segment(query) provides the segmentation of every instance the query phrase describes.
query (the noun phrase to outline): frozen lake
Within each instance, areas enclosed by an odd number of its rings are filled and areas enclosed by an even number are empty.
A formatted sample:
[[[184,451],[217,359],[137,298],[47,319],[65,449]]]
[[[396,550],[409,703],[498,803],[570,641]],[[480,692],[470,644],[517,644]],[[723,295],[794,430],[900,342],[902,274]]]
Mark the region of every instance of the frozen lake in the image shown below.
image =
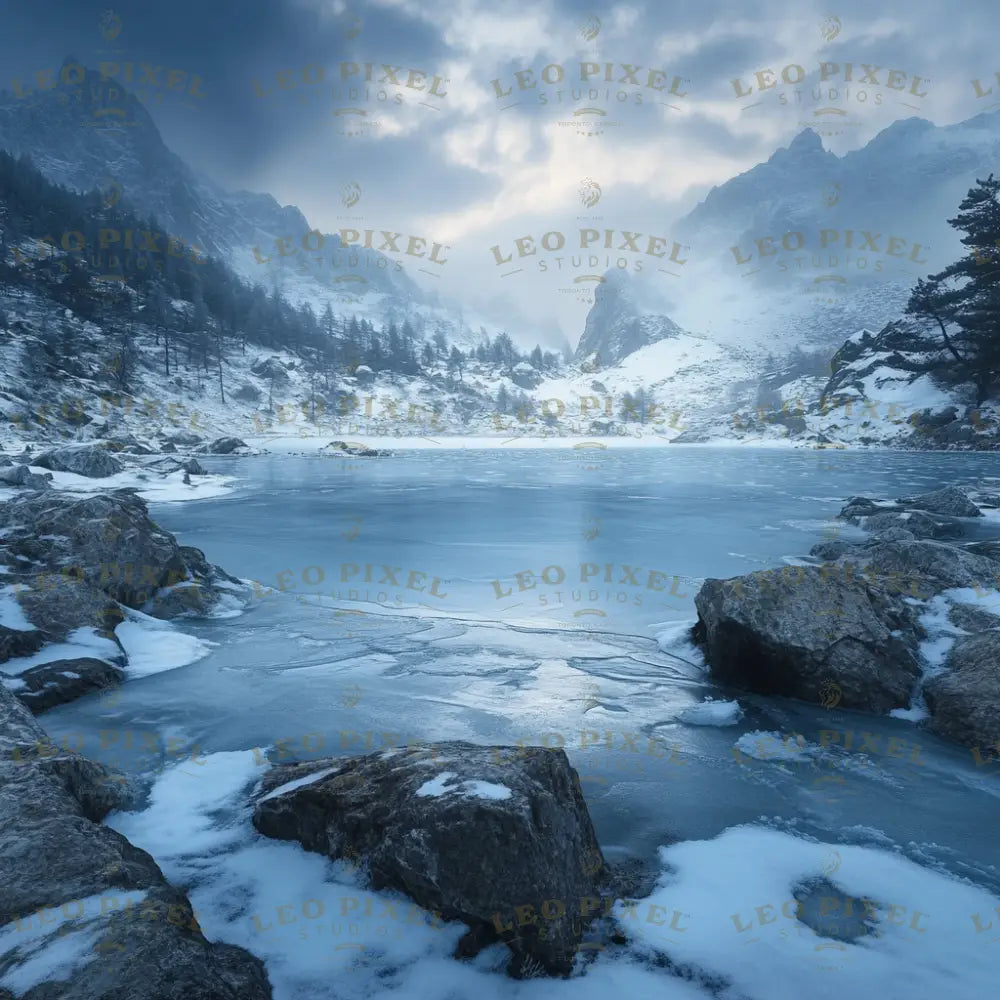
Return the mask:
[[[896,497],[1000,475],[995,455],[852,453],[706,448],[401,453],[383,460],[280,457],[204,461],[208,468],[240,477],[227,497],[150,507],[152,517],[234,575],[261,581],[260,599],[243,615],[175,626],[203,643],[198,660],[135,679],[116,692],[54,709],[42,721],[54,738],[71,740],[90,756],[144,772],[166,763],[148,811],[108,820],[157,859],[167,876],[189,890],[207,936],[242,944],[266,959],[278,997],[596,997],[610,989],[640,996],[775,1000],[843,997],[847,992],[913,999],[985,993],[1000,952],[1000,860],[994,829],[1000,809],[1000,769],[905,722],[722,690],[706,679],[701,658],[685,639],[699,583],[799,559],[834,529],[830,521],[851,494]],[[661,880],[650,902],[684,914],[663,927],[620,915],[629,946],[596,948],[575,980],[516,983],[502,978],[503,948],[462,964],[448,957],[462,928],[433,929],[353,916],[365,894],[353,869],[257,836],[250,825],[246,797],[265,760],[361,753],[412,740],[563,745],[580,777],[608,861],[639,860]],[[869,933],[847,944],[820,938],[781,909],[798,885],[823,877],[853,896],[874,899],[880,916]],[[299,911],[311,898],[324,901],[325,919],[311,919]],[[164,635],[163,658],[190,659]],[[287,903],[299,917],[283,927],[274,912]],[[976,532],[1000,534],[996,520],[982,519]],[[730,704],[693,712],[707,697]]]

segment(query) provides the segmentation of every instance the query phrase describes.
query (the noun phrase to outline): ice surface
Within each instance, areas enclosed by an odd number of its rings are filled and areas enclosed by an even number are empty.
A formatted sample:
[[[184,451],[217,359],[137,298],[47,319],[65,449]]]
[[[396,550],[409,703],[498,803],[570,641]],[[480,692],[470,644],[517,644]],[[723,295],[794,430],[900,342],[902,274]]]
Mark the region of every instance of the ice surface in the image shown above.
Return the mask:
[[[743,734],[735,743],[735,748],[751,757],[761,760],[800,761],[813,756],[819,748],[806,742],[800,734],[791,735],[774,732],[754,731]]]
[[[986,891],[922,867],[890,851],[861,846],[813,842],[767,828],[744,826],[729,829],[714,839],[686,842],[659,849],[665,871],[653,893],[632,914],[620,904],[615,911],[622,928],[657,952],[731,983],[731,994],[758,1000],[842,1000],[846,996],[939,1000],[943,996],[970,997],[988,994],[994,987],[996,960],[989,947],[990,920],[1000,900]],[[795,891],[805,884],[824,885],[823,879],[850,898],[871,900],[874,913],[867,934],[850,941],[825,937],[796,919]],[[827,913],[817,927],[843,938],[847,925],[847,902],[823,888]]]
[[[183,633],[167,622],[130,609],[125,609],[127,618],[116,627],[115,633],[128,655],[127,674],[131,677],[140,677],[178,668],[197,661],[206,655],[215,644]]]
[[[736,724],[743,714],[738,701],[718,701],[708,698],[701,703],[685,709],[678,716],[679,720],[690,725],[723,726]]]
[[[14,596],[19,589],[24,589],[14,585],[7,585],[0,588],[0,624],[9,629],[21,631],[31,631],[35,628],[26,617],[20,605]]]

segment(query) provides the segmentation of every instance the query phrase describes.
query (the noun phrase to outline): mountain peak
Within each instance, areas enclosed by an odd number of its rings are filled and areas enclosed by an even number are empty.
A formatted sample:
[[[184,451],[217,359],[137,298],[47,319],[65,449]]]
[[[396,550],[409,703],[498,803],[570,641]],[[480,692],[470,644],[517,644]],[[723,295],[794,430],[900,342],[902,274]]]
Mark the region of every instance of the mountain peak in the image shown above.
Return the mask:
[[[788,151],[799,154],[817,151],[824,151],[823,143],[819,135],[811,128],[807,127],[796,136],[788,147]]]

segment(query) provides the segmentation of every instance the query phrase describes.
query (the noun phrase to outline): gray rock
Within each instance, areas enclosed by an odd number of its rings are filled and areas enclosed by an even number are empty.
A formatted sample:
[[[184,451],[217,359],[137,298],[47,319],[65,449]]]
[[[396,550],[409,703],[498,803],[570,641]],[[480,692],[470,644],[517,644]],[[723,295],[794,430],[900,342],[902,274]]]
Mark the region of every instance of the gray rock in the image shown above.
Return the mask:
[[[170,444],[174,446],[174,451],[178,447],[187,447],[201,444],[203,440],[201,436],[193,432],[179,431],[161,436],[165,444]],[[163,450],[167,450],[164,446]]]
[[[902,505],[883,502],[877,502],[869,498],[859,497],[851,497],[839,513],[838,518],[846,520],[852,523],[859,524],[861,519],[880,515],[905,512],[906,508]]]
[[[262,962],[240,948],[206,941],[183,894],[169,885],[152,857],[100,822],[111,810],[135,808],[141,789],[121,773],[54,746],[23,704],[0,686],[0,863],[5,891],[0,895],[0,923],[35,931],[19,941],[16,934],[0,958],[0,977],[24,967],[41,949],[60,941],[83,956],[71,969],[56,967],[48,978],[20,994],[22,1000],[236,1000],[270,1000],[271,991]],[[145,893],[143,901],[127,911],[117,898],[130,889]],[[38,934],[46,923],[52,930]]]
[[[208,475],[207,470],[193,457],[183,463],[182,467],[187,474],[194,475]]]
[[[398,890],[426,909],[470,925],[470,932],[459,946],[460,954],[470,955],[497,939],[505,941],[513,954],[510,973],[520,976],[533,961],[550,974],[568,974],[581,938],[581,900],[595,899],[606,870],[575,772],[561,749],[489,747],[450,741],[438,746],[391,750],[345,761],[329,760],[277,767],[266,774],[252,820],[257,830],[268,836],[300,842],[304,848],[336,858],[350,852],[365,857],[373,888]],[[510,791],[508,799],[473,796],[476,780],[503,786]],[[289,781],[331,769],[329,773],[305,785],[280,791]],[[435,779],[445,786],[443,794],[419,794]]]
[[[982,512],[969,498],[965,493],[953,486],[934,491],[909,498],[899,498],[898,502],[908,507],[952,516],[969,517],[983,517]]]
[[[699,618],[693,637],[705,647],[711,675],[721,681],[761,693],[822,703],[832,688],[837,690],[841,707],[881,713],[909,705],[914,684],[920,673],[914,640],[891,634],[905,623],[896,604],[882,592],[868,586],[852,564],[832,563],[822,567],[784,567],[782,571],[761,571],[729,580],[707,579],[695,599]]]
[[[5,662],[9,659],[30,656],[39,651],[44,645],[46,641],[45,635],[41,631],[13,629],[6,626],[0,625],[0,662]]]
[[[114,639],[114,630],[125,617],[120,607],[102,591],[83,580],[63,573],[47,573],[24,578],[27,589],[18,590],[16,599],[29,622],[42,632],[47,642],[65,642],[70,633],[80,628],[92,628],[105,637]]]
[[[159,588],[179,581],[188,575],[175,538],[149,520],[145,503],[132,493],[122,491],[81,499],[72,495],[52,492],[22,496],[0,506],[0,525],[7,530],[6,541],[11,552],[34,561],[36,572],[42,569],[79,577],[123,604],[139,608]]]
[[[178,545],[175,536],[163,530],[148,518],[146,503],[132,491],[125,489],[84,499],[54,491],[42,494],[27,494],[0,505],[0,530],[4,531],[9,565],[15,569],[13,580],[27,583],[40,592],[63,589],[65,577],[74,577],[121,604],[140,609],[163,589],[188,581],[198,584],[216,601],[220,583],[242,588],[242,584],[205,560],[203,553],[196,548]],[[66,598],[79,603],[86,597],[79,587]]]
[[[955,603],[948,608],[948,618],[950,623],[967,632],[973,634],[1000,627],[1000,617],[974,605]]]
[[[349,455],[360,457],[380,457],[390,453],[386,450],[382,450],[370,448],[360,445],[354,445],[338,440],[334,440],[323,446],[324,449],[333,449]]]
[[[936,518],[918,511],[880,513],[870,516],[858,518],[863,529],[876,533],[885,532],[894,529],[904,529],[914,537],[921,538],[952,538],[961,537],[964,532],[963,526],[958,522]]]
[[[835,561],[844,555],[857,551],[857,546],[838,540],[822,542],[813,545],[810,550],[810,555],[825,561]]]
[[[970,543],[966,543],[962,547],[965,551],[984,556],[1000,563],[1000,540],[992,539]]]
[[[283,384],[287,382],[289,378],[285,364],[277,357],[273,356],[259,361],[250,368],[251,372],[259,377],[271,380],[276,384]]]
[[[1000,631],[987,631],[980,634],[959,638],[949,652],[944,662],[945,672],[930,679],[924,686],[924,693],[931,716],[930,729],[942,736],[968,746],[982,747],[985,756],[994,749],[1000,750]]]
[[[768,422],[778,424],[787,428],[789,432],[789,436],[804,434],[808,429],[805,419],[801,414],[795,413],[779,412],[779,413],[768,415]]]
[[[108,438],[94,443],[112,452],[124,452],[141,455],[149,455],[154,453],[154,449],[141,442],[131,434],[127,434]]]
[[[204,446],[198,450],[208,454],[213,454],[222,455],[231,454],[238,449],[244,449],[248,448],[245,442],[238,438],[234,437],[219,438]]]
[[[16,678],[25,686],[17,689],[15,693],[29,708],[36,715],[60,704],[64,704],[100,690],[118,686],[125,678],[125,672],[121,667],[103,660],[87,657],[52,661],[24,671]]]
[[[890,527],[876,533],[866,542],[866,547],[870,547],[884,542],[895,541],[912,540],[917,537],[911,530],[901,527]]]
[[[262,394],[260,389],[256,386],[250,383],[243,383],[238,389],[233,392],[233,397],[242,401],[255,402],[261,398]]]
[[[67,447],[50,450],[37,457],[32,464],[55,471],[69,472],[93,478],[103,478],[114,475],[124,470],[125,466],[104,448],[94,445],[87,445],[76,447]]]
[[[977,491],[970,495],[970,499],[979,507],[983,508],[992,509],[1000,508],[1000,495],[994,493],[982,492]]]
[[[17,465],[12,467],[0,469],[0,483],[9,486],[16,486],[34,490],[45,490],[50,488],[50,475],[32,473],[27,465]]]
[[[868,550],[870,555],[866,575],[884,590],[891,592],[894,584],[899,588],[895,592],[905,593],[920,600],[925,600],[947,588],[995,587],[1000,568],[991,559],[942,542],[926,540],[896,541],[874,545]]]
[[[217,595],[199,584],[194,582],[177,585],[160,591],[142,608],[145,613],[157,618],[168,620],[184,617],[202,617],[208,614],[217,602]]]

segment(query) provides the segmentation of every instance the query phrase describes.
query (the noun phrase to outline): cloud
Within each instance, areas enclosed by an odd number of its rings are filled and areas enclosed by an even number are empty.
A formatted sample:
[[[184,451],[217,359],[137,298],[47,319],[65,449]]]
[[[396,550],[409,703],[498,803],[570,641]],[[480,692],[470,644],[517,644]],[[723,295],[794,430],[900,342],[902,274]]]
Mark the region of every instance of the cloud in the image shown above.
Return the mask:
[[[582,210],[575,189],[585,175],[601,183],[606,225],[664,232],[709,189],[758,164],[810,123],[792,92],[812,93],[823,62],[852,67],[850,107],[858,125],[823,138],[838,155],[859,147],[896,120],[916,114],[943,125],[985,110],[970,81],[997,81],[993,0],[970,0],[951,8],[926,0],[887,11],[858,0],[839,0],[833,13],[825,0],[789,5],[775,1],[739,10],[720,0],[681,5],[658,2],[589,3],[545,0],[526,6],[509,0],[458,0],[440,5],[417,0],[278,0],[249,6],[237,0],[174,0],[168,5],[125,0],[115,5],[124,27],[114,43],[132,58],[202,74],[209,97],[198,114],[164,104],[149,106],[169,146],[194,166],[232,188],[264,190],[303,209],[310,223],[331,231],[343,211],[338,192],[348,180],[362,185],[366,219],[455,244],[454,293],[474,287],[488,300],[514,294],[496,287],[489,246],[540,228],[569,228]],[[104,45],[97,26],[108,0],[54,0],[9,9],[0,50],[10,81],[60,63],[68,51],[94,66]],[[919,75],[926,83],[926,100],[881,86],[881,102],[861,103],[857,82],[863,64],[904,72],[907,86]],[[785,66],[803,66],[802,83],[771,88],[741,102],[732,80],[779,79]],[[348,136],[334,111],[350,105],[352,87],[371,127],[364,135]],[[581,329],[585,310],[558,303],[551,304],[565,327]],[[376,84],[384,66],[394,67],[424,88]],[[434,75],[448,96],[437,100],[426,93]],[[580,120],[605,123],[604,134],[588,134]],[[606,113],[579,116],[589,104]],[[846,93],[844,79],[828,85]]]

